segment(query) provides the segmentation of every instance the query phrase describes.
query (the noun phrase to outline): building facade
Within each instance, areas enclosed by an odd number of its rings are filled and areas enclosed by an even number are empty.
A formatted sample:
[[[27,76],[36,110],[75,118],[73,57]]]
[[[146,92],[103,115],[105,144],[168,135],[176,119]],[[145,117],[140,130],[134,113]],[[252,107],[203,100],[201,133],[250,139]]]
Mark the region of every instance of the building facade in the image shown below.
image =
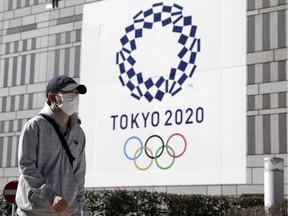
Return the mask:
[[[0,0],[0,7],[0,192],[10,180],[17,180],[18,175],[17,160],[17,153],[18,141],[21,129],[27,120],[37,114],[45,102],[45,91],[47,83],[55,75],[64,74],[80,80],[81,40],[81,36],[83,12],[83,6],[96,0],[60,0],[58,8],[52,9],[51,2],[44,0]],[[272,156],[284,158],[284,171],[285,195],[288,196],[288,179],[287,169],[288,152],[287,129],[288,118],[287,113],[288,109],[288,85],[287,66],[288,52],[287,48],[288,40],[287,31],[288,27],[287,16],[288,5],[286,0],[246,0],[247,10],[247,107],[246,111],[247,121],[247,183],[242,185],[218,185],[149,187],[144,189],[173,193],[220,195],[264,194],[264,158]]]

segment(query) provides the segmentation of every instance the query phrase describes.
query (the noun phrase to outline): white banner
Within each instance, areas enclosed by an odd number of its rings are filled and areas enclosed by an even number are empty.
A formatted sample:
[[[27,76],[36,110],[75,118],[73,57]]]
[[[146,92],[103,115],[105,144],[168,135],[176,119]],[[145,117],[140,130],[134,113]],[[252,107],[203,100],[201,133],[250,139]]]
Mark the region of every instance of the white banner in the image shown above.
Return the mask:
[[[87,138],[87,166],[86,187],[92,187],[175,185],[219,184],[246,183],[246,52],[245,1],[231,0],[167,0],[163,1],[141,0],[107,0],[84,5],[84,11],[82,35],[81,82],[88,87],[88,93],[80,98],[80,115]]]

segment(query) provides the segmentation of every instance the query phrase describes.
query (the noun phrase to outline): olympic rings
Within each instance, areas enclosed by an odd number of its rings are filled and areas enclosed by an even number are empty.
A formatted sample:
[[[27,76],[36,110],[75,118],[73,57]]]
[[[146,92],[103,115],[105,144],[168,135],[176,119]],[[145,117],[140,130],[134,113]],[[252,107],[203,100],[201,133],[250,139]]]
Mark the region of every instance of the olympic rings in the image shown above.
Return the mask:
[[[175,161],[175,157],[176,159],[175,154],[175,153],[172,147],[171,147],[167,145],[166,147],[167,149],[170,148],[173,153],[174,157],[173,155],[172,159],[173,157],[172,162],[169,166],[165,167],[160,166],[160,165],[157,160],[157,158],[155,158],[155,161],[157,165],[160,169],[166,170],[172,167]],[[156,155],[157,154],[161,147],[156,151]]]
[[[134,158],[138,159],[142,153],[143,149],[143,144],[139,137],[133,136],[131,137],[125,142],[124,147],[124,153],[126,157],[130,160],[134,160]],[[141,150],[138,156],[133,158],[134,157],[129,157],[127,153],[126,152],[126,148],[127,144],[131,139],[135,139],[139,141],[141,146]]]
[[[158,135],[151,135],[146,141],[144,147],[142,141],[139,137],[135,136],[131,136],[131,137],[127,139],[124,145],[124,155],[125,155],[127,159],[135,161],[134,162],[134,164],[136,168],[142,171],[144,171],[148,169],[152,166],[154,158],[156,163],[156,164],[160,169],[165,170],[169,169],[170,168],[174,165],[175,161],[175,159],[181,157],[185,152],[187,148],[187,143],[186,139],[182,134],[178,133],[173,133],[175,134],[170,135],[165,144],[164,143],[163,138]],[[173,137],[178,136],[183,139],[184,143],[184,149],[177,155],[176,155],[174,150],[169,144],[171,141]],[[127,146],[129,142],[134,139],[135,139],[140,143],[140,147],[136,150],[133,157],[128,155],[126,151]],[[159,159],[162,154],[163,154],[164,150],[165,147],[169,156],[172,157],[172,162],[166,167],[160,165],[159,163]],[[143,148],[145,152],[147,157],[151,159],[150,163],[145,167],[144,168],[140,167],[137,163],[137,159],[142,155],[143,150]],[[150,140],[155,137],[161,140],[161,146],[157,149],[155,155],[154,155],[152,149],[151,151],[151,147],[147,147]]]
[[[162,148],[162,150],[160,154],[159,155],[156,153],[155,157],[151,156],[147,153],[146,148],[145,149],[145,152],[148,157],[152,159],[153,159],[157,158],[161,156],[164,150],[164,145],[165,147],[163,139],[159,136],[157,135],[153,135],[151,136],[146,140],[145,144],[145,148],[146,147],[148,142],[151,138],[156,137],[160,139],[162,143],[162,146],[159,148]]]
[[[144,171],[148,169],[152,166],[153,161],[152,157],[153,157],[153,153],[151,149],[146,146],[144,147],[145,151],[148,150],[152,156],[151,159],[151,161],[148,165],[147,167],[143,168],[141,168],[137,165],[136,160],[137,159],[136,156],[139,151],[141,151],[142,153],[143,147],[140,148],[136,150],[135,154],[134,155],[134,164],[139,170]]]
[[[185,138],[182,134],[176,133],[174,134],[173,134],[168,138],[166,146],[167,153],[172,157],[175,158],[177,158],[183,155],[186,150],[187,144],[187,142]],[[184,140],[184,144],[185,144],[183,151],[178,155],[176,157],[173,151],[172,150],[173,154],[173,155],[170,153],[168,149],[170,146],[168,146],[168,144],[170,140],[173,136],[177,136],[176,135],[180,136]]]

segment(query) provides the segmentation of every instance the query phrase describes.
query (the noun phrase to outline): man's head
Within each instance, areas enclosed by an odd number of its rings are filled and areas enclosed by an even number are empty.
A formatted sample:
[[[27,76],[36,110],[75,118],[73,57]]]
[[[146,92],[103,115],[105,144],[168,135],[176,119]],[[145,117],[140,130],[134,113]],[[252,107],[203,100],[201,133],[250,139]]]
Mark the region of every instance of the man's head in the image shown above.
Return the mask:
[[[49,100],[48,94],[51,93],[57,94],[58,93],[61,91],[67,92],[77,89],[79,94],[84,94],[88,91],[87,90],[86,86],[81,84],[77,84],[75,80],[67,76],[63,75],[56,77],[49,81],[46,91],[46,96]]]
[[[62,102],[63,104],[63,96],[60,96],[64,94],[66,99],[66,94],[69,99],[67,100],[71,100],[71,96],[70,98],[68,94],[73,93],[72,96],[76,94],[84,94],[88,91],[87,90],[86,86],[81,84],[77,84],[75,80],[67,76],[63,75],[56,77],[49,81],[47,87],[46,92],[46,96],[48,99],[47,103],[50,105],[56,105],[57,108]]]

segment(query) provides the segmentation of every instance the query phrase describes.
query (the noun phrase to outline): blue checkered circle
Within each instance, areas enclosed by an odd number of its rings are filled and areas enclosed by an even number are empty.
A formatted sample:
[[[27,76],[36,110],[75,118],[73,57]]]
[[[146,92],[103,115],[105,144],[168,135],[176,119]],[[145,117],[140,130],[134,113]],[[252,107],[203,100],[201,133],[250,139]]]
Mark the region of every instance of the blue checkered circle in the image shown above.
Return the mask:
[[[182,11],[184,8],[177,4],[173,4],[172,6],[166,5],[163,2],[154,4],[151,8],[145,11],[142,10],[133,17],[134,23],[125,28],[125,35],[120,40],[122,48],[116,55],[116,64],[118,65],[120,73],[119,78],[123,86],[126,86],[130,91],[133,97],[139,100],[143,97],[150,102],[155,99],[161,102],[165,94],[176,95],[182,88],[183,83],[187,80],[188,77],[191,78],[196,68],[195,62],[197,54],[200,50],[200,39],[196,38],[197,26],[192,24],[192,16],[183,16]],[[136,64],[136,60],[132,54],[137,48],[136,41],[143,37],[144,31],[151,30],[156,23],[160,23],[164,27],[172,24],[172,32],[180,35],[177,42],[181,45],[181,49],[178,53],[179,63],[175,68],[171,68],[168,78],[161,76],[156,79],[154,78],[143,79],[142,72],[135,71],[134,66]]]

